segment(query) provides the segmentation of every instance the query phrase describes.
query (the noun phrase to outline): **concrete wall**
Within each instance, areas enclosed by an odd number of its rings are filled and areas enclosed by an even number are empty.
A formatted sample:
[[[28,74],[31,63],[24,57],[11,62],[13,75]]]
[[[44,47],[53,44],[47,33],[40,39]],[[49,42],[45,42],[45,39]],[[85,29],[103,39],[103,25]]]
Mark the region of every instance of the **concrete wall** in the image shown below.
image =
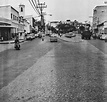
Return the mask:
[[[10,14],[11,10],[11,7],[9,6],[0,6],[0,17],[2,17],[10,20],[11,18]]]

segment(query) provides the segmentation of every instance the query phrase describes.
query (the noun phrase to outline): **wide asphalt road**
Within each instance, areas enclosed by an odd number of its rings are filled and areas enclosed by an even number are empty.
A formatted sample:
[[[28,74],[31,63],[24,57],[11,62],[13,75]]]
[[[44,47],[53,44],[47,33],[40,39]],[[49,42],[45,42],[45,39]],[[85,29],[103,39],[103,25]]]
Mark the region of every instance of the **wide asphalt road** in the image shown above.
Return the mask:
[[[0,69],[1,67],[0,76],[0,80],[1,84],[0,99],[2,99],[2,102],[107,102],[107,57],[105,53],[104,53],[96,47],[91,44],[91,41],[87,41],[85,40],[78,42],[66,42],[62,40],[60,40],[56,43],[51,43],[49,42],[49,38],[46,38],[44,42],[38,39],[30,42],[25,43],[22,45],[22,49],[20,51],[16,51],[12,49],[9,50],[4,52],[0,53]],[[7,87],[3,88],[1,87],[8,85]],[[15,80],[11,83],[10,82],[13,80]],[[18,79],[16,77],[19,75]],[[10,84],[9,86],[8,83],[10,83]]]
[[[13,44],[13,48],[10,49],[0,53],[0,89],[5,86],[13,80],[19,75],[32,66],[39,58],[43,56],[48,52],[56,45],[58,45],[58,43],[50,43],[49,41],[49,37],[45,37],[45,39],[43,42],[42,40],[37,38],[31,41],[26,42],[21,45],[21,50],[16,50],[15,51],[14,46]]]

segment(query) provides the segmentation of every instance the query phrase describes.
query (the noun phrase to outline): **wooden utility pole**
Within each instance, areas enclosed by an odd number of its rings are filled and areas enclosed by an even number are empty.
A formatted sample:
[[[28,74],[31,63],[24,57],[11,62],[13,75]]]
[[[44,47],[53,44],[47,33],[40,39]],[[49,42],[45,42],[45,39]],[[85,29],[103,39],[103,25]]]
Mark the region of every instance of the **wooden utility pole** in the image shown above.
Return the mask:
[[[47,6],[46,4],[45,6],[45,2],[43,3],[39,3],[37,8],[40,8],[40,12],[41,20],[41,27],[43,31],[44,25],[44,20],[43,9],[48,7]]]

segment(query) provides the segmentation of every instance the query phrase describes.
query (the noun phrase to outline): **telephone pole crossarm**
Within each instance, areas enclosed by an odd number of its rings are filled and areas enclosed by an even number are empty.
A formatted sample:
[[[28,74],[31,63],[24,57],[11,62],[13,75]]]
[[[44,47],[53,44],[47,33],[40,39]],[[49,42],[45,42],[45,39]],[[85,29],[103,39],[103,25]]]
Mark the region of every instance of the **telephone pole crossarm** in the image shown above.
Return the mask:
[[[44,24],[44,18],[43,9],[48,7],[47,6],[46,4],[45,6],[45,2],[43,3],[39,3],[37,7],[38,8],[40,9],[41,23],[42,30],[43,30]]]

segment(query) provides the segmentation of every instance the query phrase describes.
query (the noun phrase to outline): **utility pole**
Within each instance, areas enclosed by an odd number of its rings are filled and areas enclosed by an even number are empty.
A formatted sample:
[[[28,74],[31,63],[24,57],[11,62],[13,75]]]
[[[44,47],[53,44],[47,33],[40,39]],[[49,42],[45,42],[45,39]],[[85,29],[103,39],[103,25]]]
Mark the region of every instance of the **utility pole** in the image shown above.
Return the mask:
[[[44,22],[44,18],[43,9],[48,7],[47,6],[46,4],[45,6],[45,2],[43,3],[39,3],[37,8],[40,8],[40,12],[41,20],[41,26],[42,30],[45,30],[44,27],[45,29],[44,25],[45,27]]]

